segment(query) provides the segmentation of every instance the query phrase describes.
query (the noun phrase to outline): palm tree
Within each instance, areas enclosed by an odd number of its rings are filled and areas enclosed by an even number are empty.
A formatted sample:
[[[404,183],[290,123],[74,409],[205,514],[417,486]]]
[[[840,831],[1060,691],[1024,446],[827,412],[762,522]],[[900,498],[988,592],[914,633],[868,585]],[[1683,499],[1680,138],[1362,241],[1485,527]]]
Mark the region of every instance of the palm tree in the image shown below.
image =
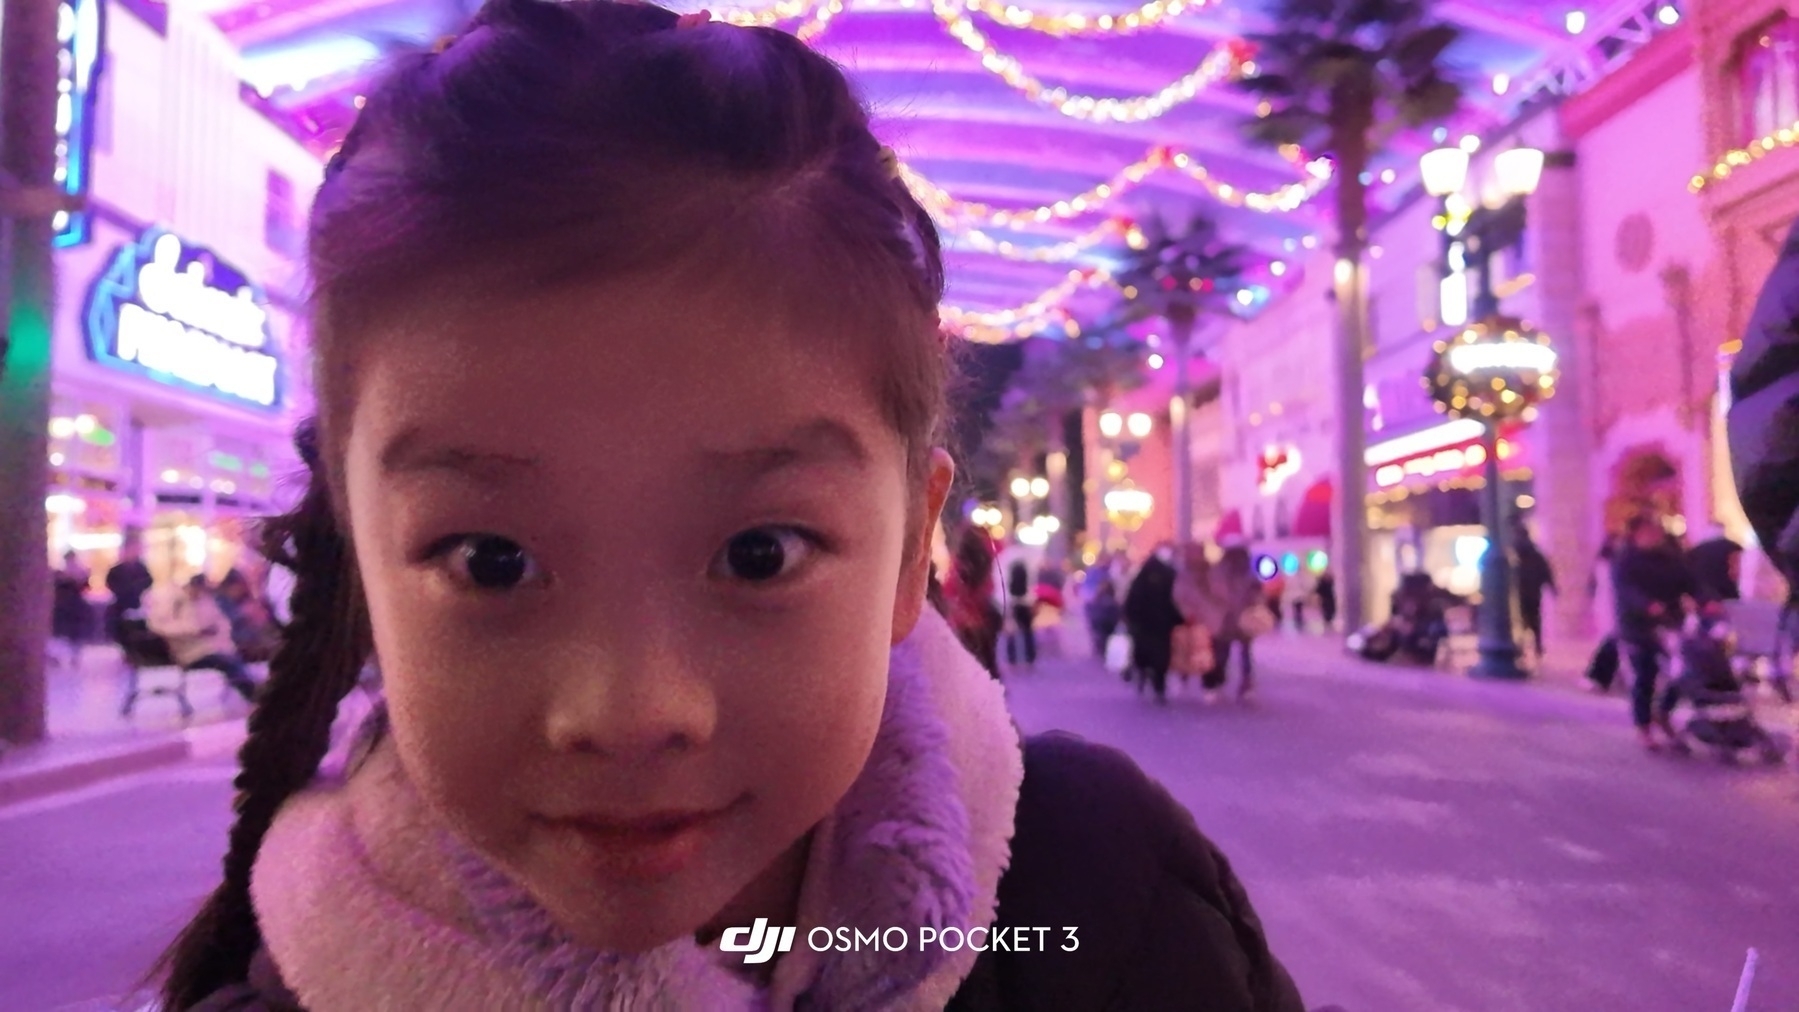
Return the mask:
[[[1193,515],[1190,428],[1191,394],[1189,370],[1193,332],[1201,316],[1228,313],[1250,254],[1245,247],[1222,241],[1215,221],[1196,214],[1180,234],[1173,233],[1159,215],[1153,215],[1134,230],[1130,251],[1114,275],[1124,297],[1123,318],[1138,319],[1158,316],[1168,321],[1174,353],[1176,409],[1171,406],[1174,466],[1175,533],[1177,542],[1184,545],[1192,539]]]
[[[1335,163],[1337,236],[1335,277],[1338,314],[1337,343],[1339,394],[1342,411],[1336,522],[1338,571],[1348,575],[1341,587],[1341,610],[1349,629],[1362,622],[1366,515],[1362,499],[1365,434],[1358,421],[1363,395],[1363,361],[1369,342],[1364,254],[1368,243],[1365,174],[1375,153],[1397,130],[1421,127],[1451,115],[1460,103],[1462,88],[1447,72],[1443,54],[1459,36],[1458,28],[1432,19],[1430,0],[1277,0],[1272,13],[1279,27],[1275,32],[1251,36],[1258,73],[1241,79],[1240,86],[1262,99],[1261,114],[1245,125],[1250,139],[1269,146],[1296,145],[1332,156]]]
[[[50,216],[56,204],[46,196],[52,183],[58,58],[56,0],[4,0],[0,20],[0,186],[6,193],[0,204],[0,743],[37,741],[45,735],[44,645],[49,629],[49,587],[44,508],[54,287]]]

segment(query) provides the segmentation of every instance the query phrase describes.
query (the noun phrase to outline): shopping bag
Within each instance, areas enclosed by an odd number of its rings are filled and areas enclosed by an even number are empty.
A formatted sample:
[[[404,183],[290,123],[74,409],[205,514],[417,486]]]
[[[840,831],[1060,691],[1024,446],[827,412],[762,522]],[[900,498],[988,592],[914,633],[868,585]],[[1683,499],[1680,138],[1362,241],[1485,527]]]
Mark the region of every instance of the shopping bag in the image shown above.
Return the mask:
[[[1265,604],[1258,603],[1245,609],[1239,619],[1239,629],[1249,638],[1258,638],[1272,633],[1277,628],[1277,619],[1271,608]]]
[[[1132,641],[1127,633],[1120,631],[1113,634],[1107,639],[1104,660],[1106,669],[1111,672],[1121,674],[1130,668],[1132,656]]]

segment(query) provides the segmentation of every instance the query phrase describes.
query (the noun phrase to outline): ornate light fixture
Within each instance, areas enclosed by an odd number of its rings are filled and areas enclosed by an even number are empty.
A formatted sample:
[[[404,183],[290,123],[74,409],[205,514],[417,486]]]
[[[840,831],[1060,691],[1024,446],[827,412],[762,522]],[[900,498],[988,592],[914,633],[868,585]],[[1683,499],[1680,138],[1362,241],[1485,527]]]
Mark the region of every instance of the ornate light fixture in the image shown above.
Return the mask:
[[[1556,353],[1548,336],[1516,318],[1496,315],[1467,325],[1455,339],[1436,342],[1436,358],[1424,381],[1440,411],[1455,417],[1493,423],[1523,417],[1529,410],[1552,395],[1559,376]]]

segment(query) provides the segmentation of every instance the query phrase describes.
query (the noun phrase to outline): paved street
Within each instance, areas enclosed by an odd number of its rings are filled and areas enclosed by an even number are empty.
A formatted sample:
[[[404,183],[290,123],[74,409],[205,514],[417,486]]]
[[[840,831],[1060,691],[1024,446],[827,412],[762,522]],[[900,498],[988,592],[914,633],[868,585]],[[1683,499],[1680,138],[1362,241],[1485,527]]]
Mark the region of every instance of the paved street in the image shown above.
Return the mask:
[[[1633,743],[1621,699],[1597,700],[1531,686],[1482,685],[1431,672],[1384,669],[1346,662],[1267,670],[1251,709],[1177,697],[1160,710],[1090,664],[1053,666],[1014,679],[1013,706],[1026,730],[1064,727],[1127,750],[1170,788],[1232,859],[1310,1006],[1336,1002],[1351,1012],[1544,1012],[1566,1010],[1721,1012],[1730,1008],[1747,947],[1761,950],[1752,1010],[1799,1010],[1799,779],[1794,773],[1647,756]]]
[[[1747,947],[1762,952],[1752,1010],[1784,1012],[1799,1008],[1799,774],[1644,756],[1631,741],[1619,699],[1596,700],[1543,688],[1481,685],[1443,675],[1322,663],[1317,655],[1271,643],[1259,703],[1246,709],[1179,696],[1159,710],[1086,661],[1049,663],[1011,680],[1014,707],[1027,730],[1064,727],[1125,748],[1171,788],[1233,859],[1311,1005],[1338,1002],[1351,1012],[1539,1012],[1567,1010],[1723,1012],[1729,1008]],[[0,1011],[80,1008],[134,984],[213,878],[228,816],[229,761],[210,759],[0,813]]]

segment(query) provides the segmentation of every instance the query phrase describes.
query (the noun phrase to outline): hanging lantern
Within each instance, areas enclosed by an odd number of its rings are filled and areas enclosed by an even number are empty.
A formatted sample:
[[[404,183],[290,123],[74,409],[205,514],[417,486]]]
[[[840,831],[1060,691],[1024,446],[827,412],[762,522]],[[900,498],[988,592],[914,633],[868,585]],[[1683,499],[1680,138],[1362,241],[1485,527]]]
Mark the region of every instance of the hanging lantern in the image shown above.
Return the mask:
[[[1558,377],[1558,358],[1548,335],[1513,317],[1491,316],[1468,325],[1455,337],[1437,344],[1435,357],[1424,379],[1439,410],[1455,417],[1495,422],[1520,419],[1553,394]]]

